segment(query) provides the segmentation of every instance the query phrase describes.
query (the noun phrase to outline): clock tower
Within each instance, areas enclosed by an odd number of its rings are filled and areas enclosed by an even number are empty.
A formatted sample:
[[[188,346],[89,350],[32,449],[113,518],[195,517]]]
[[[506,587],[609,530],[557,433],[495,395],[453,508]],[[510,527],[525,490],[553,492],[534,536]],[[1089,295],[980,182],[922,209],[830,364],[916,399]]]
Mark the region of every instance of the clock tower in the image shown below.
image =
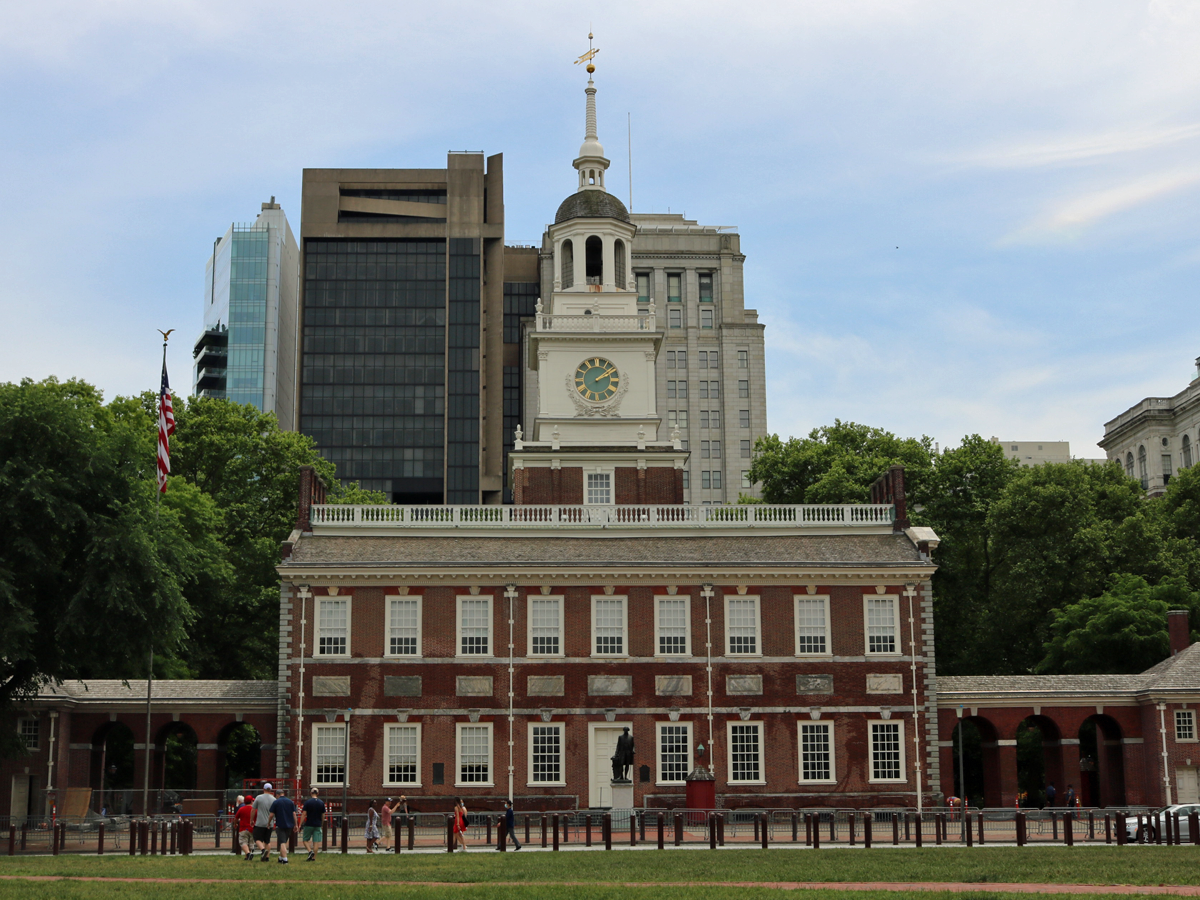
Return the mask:
[[[678,434],[665,434],[656,401],[655,362],[662,342],[653,301],[639,312],[630,266],[630,250],[636,229],[624,204],[604,188],[609,163],[597,134],[594,66],[588,63],[585,138],[574,163],[578,190],[562,202],[547,233],[554,259],[552,296],[537,303],[535,328],[529,337],[529,365],[539,373],[536,411],[526,434],[518,433],[510,459],[516,504],[677,504],[682,502],[682,471],[687,458]]]

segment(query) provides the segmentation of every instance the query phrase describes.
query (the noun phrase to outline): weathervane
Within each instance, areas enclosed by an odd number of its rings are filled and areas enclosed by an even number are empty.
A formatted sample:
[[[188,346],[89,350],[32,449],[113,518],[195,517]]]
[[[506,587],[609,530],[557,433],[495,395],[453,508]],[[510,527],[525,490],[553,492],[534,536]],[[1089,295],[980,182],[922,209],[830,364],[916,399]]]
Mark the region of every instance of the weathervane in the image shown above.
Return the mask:
[[[600,49],[592,47],[593,34],[589,31],[589,50],[573,62],[577,65],[586,62],[586,71],[590,74],[594,73],[595,67],[592,61]]]

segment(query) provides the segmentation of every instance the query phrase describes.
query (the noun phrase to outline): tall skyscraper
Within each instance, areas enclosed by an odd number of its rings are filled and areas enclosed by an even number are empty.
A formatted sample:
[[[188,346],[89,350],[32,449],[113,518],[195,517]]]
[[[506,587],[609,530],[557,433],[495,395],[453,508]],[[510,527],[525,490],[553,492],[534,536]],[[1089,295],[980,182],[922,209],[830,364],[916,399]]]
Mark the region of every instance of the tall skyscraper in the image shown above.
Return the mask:
[[[199,396],[218,397],[253,405],[263,412],[274,412],[284,430],[294,428],[295,414],[299,249],[283,211],[271,197],[252,225],[234,223],[215,243],[205,270],[204,330],[194,345],[193,392]]]
[[[299,429],[315,438],[319,451],[337,465],[339,477],[390,494],[396,502],[471,504],[503,501],[505,369],[519,367],[517,347],[505,349],[506,308],[515,305],[505,285],[504,217],[502,155],[449,153],[446,169],[306,169],[303,178],[302,248],[303,260]]]

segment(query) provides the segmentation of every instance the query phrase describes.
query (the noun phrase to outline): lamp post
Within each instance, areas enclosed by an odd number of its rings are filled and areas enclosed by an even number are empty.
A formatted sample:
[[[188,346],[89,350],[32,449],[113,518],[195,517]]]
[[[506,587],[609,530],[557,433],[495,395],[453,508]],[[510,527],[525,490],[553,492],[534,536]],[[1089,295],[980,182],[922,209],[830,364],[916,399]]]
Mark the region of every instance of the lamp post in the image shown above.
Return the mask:
[[[351,724],[352,708],[347,708],[344,713],[345,731],[345,736],[343,766],[343,796],[342,811],[343,821],[348,815],[348,791],[349,769],[350,730]]]

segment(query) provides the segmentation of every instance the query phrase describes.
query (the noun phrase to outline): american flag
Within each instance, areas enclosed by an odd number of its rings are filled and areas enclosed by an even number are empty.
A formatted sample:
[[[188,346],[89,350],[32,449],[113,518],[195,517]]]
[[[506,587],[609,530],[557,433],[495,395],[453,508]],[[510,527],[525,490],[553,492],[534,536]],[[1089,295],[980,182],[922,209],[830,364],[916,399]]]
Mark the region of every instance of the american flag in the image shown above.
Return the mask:
[[[158,488],[160,492],[166,492],[167,478],[170,472],[170,455],[169,438],[175,431],[175,421],[166,365],[165,348],[164,353],[159,403],[157,467]]]

